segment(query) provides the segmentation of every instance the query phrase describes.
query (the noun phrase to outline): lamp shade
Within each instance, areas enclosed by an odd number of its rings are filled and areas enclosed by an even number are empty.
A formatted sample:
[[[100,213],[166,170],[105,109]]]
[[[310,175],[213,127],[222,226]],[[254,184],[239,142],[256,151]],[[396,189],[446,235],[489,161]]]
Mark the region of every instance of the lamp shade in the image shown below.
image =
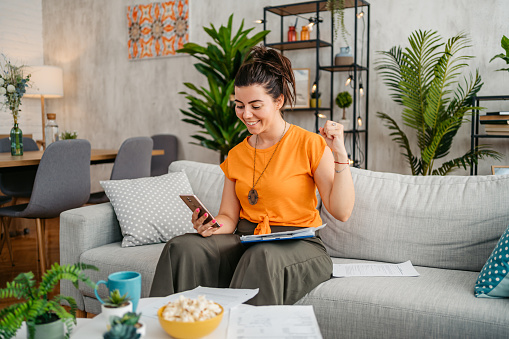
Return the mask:
[[[46,65],[42,66],[29,66],[28,73],[32,75],[30,80],[32,84],[31,87],[28,87],[24,96],[30,98],[35,98],[43,96],[46,98],[56,98],[63,97],[63,72],[61,68],[54,66],[49,66]]]

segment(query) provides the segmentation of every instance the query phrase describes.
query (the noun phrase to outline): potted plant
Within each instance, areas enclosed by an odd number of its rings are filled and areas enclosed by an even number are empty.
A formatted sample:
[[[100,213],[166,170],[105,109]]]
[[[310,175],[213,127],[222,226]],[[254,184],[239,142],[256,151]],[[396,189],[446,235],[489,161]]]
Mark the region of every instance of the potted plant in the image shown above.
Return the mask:
[[[499,58],[503,60],[509,65],[509,38],[508,38],[504,35],[501,40],[501,47],[505,50],[505,54],[501,53],[494,56],[490,61],[491,62],[495,59]],[[509,68],[503,68],[501,69],[496,70],[498,71],[508,71],[509,73]]]
[[[314,108],[317,107],[321,107],[321,98],[320,100],[321,93],[317,91],[317,86],[316,82],[315,82],[312,87],[311,93],[310,96],[311,97],[310,102],[310,107]]]
[[[61,133],[60,138],[60,140],[75,139],[77,139],[77,132],[75,131],[72,132],[70,131],[65,130],[65,131]]]
[[[183,83],[186,87],[193,91],[195,95],[184,92],[178,93],[186,95],[189,106],[188,110],[179,110],[187,117],[181,120],[204,129],[199,134],[190,136],[198,141],[196,144],[220,152],[220,161],[222,162],[230,149],[242,141],[248,134],[246,127],[237,117],[235,111],[235,105],[232,98],[234,91],[234,79],[242,63],[248,58],[250,49],[262,41],[269,31],[262,31],[249,38],[247,36],[254,28],[243,30],[244,24],[244,19],[238,31],[234,33],[232,25],[233,13],[229,18],[227,26],[221,26],[217,31],[212,23],[210,28],[204,27],[205,32],[212,38],[213,42],[209,42],[206,47],[193,43],[186,43],[182,49],[177,50],[177,53],[186,53],[201,61],[193,66],[207,78],[208,88],[196,86],[190,83]]]
[[[38,288],[32,272],[20,273],[13,281],[6,284],[6,288],[0,289],[0,299],[11,298],[24,299],[24,302],[8,306],[0,311],[0,337],[9,338],[14,336],[25,320],[27,327],[27,337],[31,339],[36,338],[69,338],[72,330],[72,326],[76,321],[77,304],[72,297],[58,295],[50,299],[49,295],[61,279],[70,280],[78,289],[78,281],[82,282],[94,289],[95,285],[82,271],[88,269],[99,270],[94,266],[81,263],[61,266],[56,262],[42,276]],[[65,301],[71,306],[68,312],[60,303]],[[68,330],[64,335],[64,323]]]
[[[101,313],[107,325],[108,325],[110,321],[110,317],[115,316],[121,317],[128,312],[132,312],[133,306],[131,301],[127,294],[121,295],[118,289],[114,289],[116,290],[111,291],[105,302],[101,306]]]
[[[344,18],[345,0],[327,0],[326,8],[331,14],[331,20],[333,24],[334,28],[334,38],[333,36],[334,42],[337,38],[338,30],[341,29],[341,34],[344,41],[346,45],[344,46],[349,46],[347,39],[347,35],[350,35],[345,27]]]
[[[393,47],[388,51],[379,52],[384,56],[376,64],[385,84],[392,90],[392,97],[395,102],[403,106],[402,116],[403,124],[415,131],[419,154],[414,155],[410,144],[410,140],[394,118],[380,111],[377,115],[391,131],[392,138],[402,149],[413,175],[446,175],[456,168],[469,168],[480,159],[488,157],[500,160],[501,154],[490,149],[484,145],[480,145],[460,156],[446,161],[442,160],[450,153],[453,140],[462,124],[468,121],[466,117],[475,109],[481,108],[472,106],[472,100],[483,84],[478,72],[468,80],[464,78],[464,87],[458,79],[463,68],[468,67],[467,60],[474,57],[457,54],[470,46],[467,38],[463,33],[450,38],[445,45],[436,31],[420,31],[413,32],[409,38],[410,48]],[[440,167],[434,168],[437,160],[443,161]]]
[[[346,118],[346,108],[351,107],[349,106],[353,103],[352,97],[349,92],[345,91],[337,94],[335,101],[338,107],[343,109],[343,115],[341,119],[339,121],[343,126],[345,130],[346,130],[350,129],[350,120]]]
[[[127,312],[121,317],[115,316],[111,316],[108,328],[110,330],[104,335],[106,339],[106,334],[110,333],[108,338],[115,338],[115,336],[111,337],[113,335],[119,330],[114,330],[115,327],[119,327],[121,325],[135,328],[135,333],[140,334],[140,337],[143,338],[146,332],[146,327],[144,323],[140,321],[141,313]],[[125,332],[125,329],[122,329],[122,332]]]

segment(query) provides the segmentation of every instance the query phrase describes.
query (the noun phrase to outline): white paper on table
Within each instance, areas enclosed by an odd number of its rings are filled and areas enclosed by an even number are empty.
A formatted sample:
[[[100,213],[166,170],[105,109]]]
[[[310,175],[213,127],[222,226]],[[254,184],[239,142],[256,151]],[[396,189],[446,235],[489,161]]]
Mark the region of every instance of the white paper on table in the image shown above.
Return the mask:
[[[143,316],[155,318],[158,318],[157,313],[158,309],[168,303],[168,302],[177,300],[180,295],[182,295],[188,298],[196,299],[199,295],[204,295],[206,299],[217,303],[221,305],[226,312],[233,307],[237,306],[251,299],[258,293],[259,289],[240,289],[218,288],[203,287],[199,286],[192,290],[182,292],[170,295],[166,297],[158,298],[152,303],[137,311],[142,312]]]
[[[244,338],[242,339],[257,338],[271,338],[292,339],[296,338],[321,339],[322,337],[315,314],[314,315],[313,306],[307,305],[261,306],[240,305],[230,310],[230,317],[227,336],[227,339]]]
[[[410,260],[400,264],[378,263],[368,263],[346,264],[333,264],[333,277],[339,277],[382,276],[388,276],[392,277],[401,276],[414,277],[420,275],[415,269]]]

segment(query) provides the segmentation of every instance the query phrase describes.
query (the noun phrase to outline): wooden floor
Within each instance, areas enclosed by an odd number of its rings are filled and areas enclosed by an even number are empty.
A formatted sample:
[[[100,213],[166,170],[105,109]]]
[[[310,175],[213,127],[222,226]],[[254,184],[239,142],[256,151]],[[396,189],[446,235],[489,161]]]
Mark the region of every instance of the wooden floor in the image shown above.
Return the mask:
[[[5,244],[0,255],[0,288],[5,288],[7,282],[12,281],[19,273],[32,271],[37,280],[40,281],[40,274],[37,251],[36,240],[36,228],[34,219],[13,219],[10,229],[11,239],[14,261],[14,266],[11,265],[8,249]],[[59,261],[59,218],[55,218],[46,220],[46,227],[47,261],[48,265]],[[17,299],[0,299],[0,309],[17,302]],[[54,294],[59,294],[59,284],[54,290]],[[25,234],[24,230],[28,230],[28,234]]]

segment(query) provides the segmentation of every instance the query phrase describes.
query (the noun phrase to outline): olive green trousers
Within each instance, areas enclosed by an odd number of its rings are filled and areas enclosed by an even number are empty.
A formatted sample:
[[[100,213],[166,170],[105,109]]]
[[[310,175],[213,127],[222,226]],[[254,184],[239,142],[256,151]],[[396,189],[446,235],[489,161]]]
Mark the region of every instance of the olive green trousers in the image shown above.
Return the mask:
[[[254,305],[272,305],[293,304],[318,285],[331,278],[332,262],[321,240],[317,237],[303,239],[241,244],[240,235],[253,234],[256,224],[241,219],[235,234],[218,234],[207,237],[194,233],[185,234],[171,239],[164,248],[158,262],[150,294],[151,297],[158,297],[188,290],[201,286],[208,287],[254,289],[259,287],[259,293],[247,303]],[[297,227],[271,226],[272,232],[289,231]]]

